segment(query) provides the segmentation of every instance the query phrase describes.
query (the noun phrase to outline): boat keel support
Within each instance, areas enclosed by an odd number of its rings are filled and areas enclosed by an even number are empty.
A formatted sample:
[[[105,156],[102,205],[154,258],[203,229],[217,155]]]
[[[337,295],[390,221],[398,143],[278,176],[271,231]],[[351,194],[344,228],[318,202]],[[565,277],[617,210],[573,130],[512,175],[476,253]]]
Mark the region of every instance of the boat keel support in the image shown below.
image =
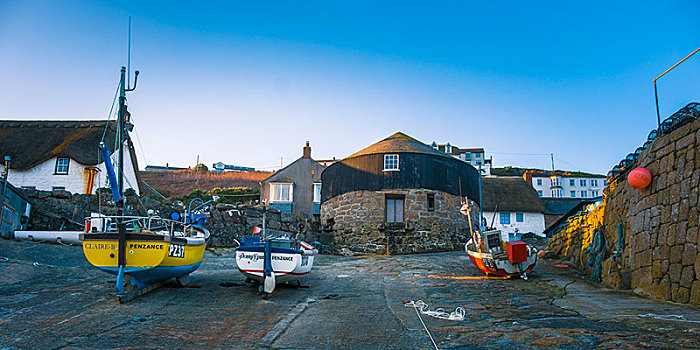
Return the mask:
[[[149,292],[157,289],[167,284],[173,280],[171,279],[165,279],[167,280],[157,281],[146,286],[142,288],[138,288],[134,287],[127,292],[118,294],[118,299],[121,304],[124,304],[129,302],[140,296],[141,296]]]

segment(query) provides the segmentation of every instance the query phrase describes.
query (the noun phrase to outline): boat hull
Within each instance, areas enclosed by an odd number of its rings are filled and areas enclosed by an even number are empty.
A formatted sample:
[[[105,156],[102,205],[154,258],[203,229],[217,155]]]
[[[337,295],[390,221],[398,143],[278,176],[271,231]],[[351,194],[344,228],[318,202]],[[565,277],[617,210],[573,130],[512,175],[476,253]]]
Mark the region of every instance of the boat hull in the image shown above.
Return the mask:
[[[275,281],[277,284],[301,279],[311,271],[314,261],[314,251],[306,250],[297,251],[290,249],[273,248],[271,256],[272,269],[275,274]],[[239,271],[247,277],[260,282],[264,282],[264,258],[265,254],[263,249],[252,247],[254,248],[239,247],[236,252],[236,263]]]
[[[173,241],[170,237],[152,234],[127,234],[126,245],[126,259],[124,269],[125,275],[130,276],[134,285],[141,288],[156,281],[181,277],[193,272],[200,266],[203,259],[206,244],[190,244],[194,243],[203,243],[205,240],[197,239],[179,238]],[[90,263],[97,268],[111,274],[118,274],[119,270],[118,259],[118,239],[112,234],[99,234],[83,234],[83,249],[85,256]]]
[[[534,269],[537,259],[537,255],[535,251],[530,250],[526,261],[519,263],[512,263],[506,259],[495,259],[493,255],[494,254],[477,252],[469,248],[472,242],[471,239],[465,246],[465,250],[468,255],[471,262],[478,268],[488,275],[492,275],[504,277],[515,276],[520,276],[524,274],[529,273]]]

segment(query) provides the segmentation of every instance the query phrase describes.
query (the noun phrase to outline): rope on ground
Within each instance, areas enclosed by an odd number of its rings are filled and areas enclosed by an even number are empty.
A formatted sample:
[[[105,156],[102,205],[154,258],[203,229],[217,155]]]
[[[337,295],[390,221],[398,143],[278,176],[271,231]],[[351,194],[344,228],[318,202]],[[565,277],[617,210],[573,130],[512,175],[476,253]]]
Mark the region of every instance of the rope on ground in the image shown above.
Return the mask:
[[[405,304],[403,305],[415,307],[414,308],[414,309],[419,319],[430,339],[436,350],[439,350],[439,348],[431,334],[424,322],[420,314],[419,309],[420,308],[416,307],[414,302],[412,301],[408,301],[403,303]],[[420,299],[418,302],[425,304],[421,300]],[[408,304],[410,303],[411,305]]]
[[[457,307],[454,312],[448,313],[442,308],[438,308],[435,310],[431,311],[428,304],[420,300],[414,302],[413,300],[409,300],[402,303],[407,307],[413,307],[418,310],[423,314],[428,315],[435,318],[458,321],[464,321],[466,312],[463,307]]]

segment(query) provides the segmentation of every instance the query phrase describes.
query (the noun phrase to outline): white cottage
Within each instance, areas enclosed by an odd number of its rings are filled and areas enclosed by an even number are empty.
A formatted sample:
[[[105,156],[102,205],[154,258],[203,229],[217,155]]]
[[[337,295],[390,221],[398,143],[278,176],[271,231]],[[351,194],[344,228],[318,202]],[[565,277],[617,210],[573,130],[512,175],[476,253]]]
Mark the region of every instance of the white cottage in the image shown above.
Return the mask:
[[[110,150],[114,149],[116,134],[116,122],[98,121],[0,121],[0,161],[6,156],[11,156],[8,179],[17,187],[48,191],[55,190],[65,190],[73,193],[92,194],[100,187],[108,187],[107,178],[104,164],[99,155],[98,145],[104,134],[104,141]],[[132,142],[128,141],[125,148],[124,163],[125,189],[132,188],[139,194],[140,177],[138,171],[138,165]],[[113,161],[117,158],[117,154],[112,154]],[[4,173],[4,162],[0,167]]]
[[[534,233],[541,236],[545,229],[544,206],[536,191],[529,183],[518,177],[512,178],[505,178],[483,177],[482,182],[482,188],[483,214],[489,226],[501,230],[504,234],[517,232],[522,233]]]

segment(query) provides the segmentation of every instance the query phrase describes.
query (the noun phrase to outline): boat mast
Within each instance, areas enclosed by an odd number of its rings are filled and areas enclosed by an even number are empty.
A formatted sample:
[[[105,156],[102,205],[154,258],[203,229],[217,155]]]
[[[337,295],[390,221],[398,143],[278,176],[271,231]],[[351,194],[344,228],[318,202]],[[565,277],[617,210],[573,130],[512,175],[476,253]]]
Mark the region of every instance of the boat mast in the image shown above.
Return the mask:
[[[117,202],[118,210],[118,216],[122,216],[124,207],[123,190],[123,152],[124,136],[126,108],[126,94],[125,77],[126,69],[123,65],[121,68],[121,74],[119,91],[119,102],[118,121],[117,125],[118,129],[117,131],[118,145],[118,183],[119,195],[121,199],[119,204]]]

